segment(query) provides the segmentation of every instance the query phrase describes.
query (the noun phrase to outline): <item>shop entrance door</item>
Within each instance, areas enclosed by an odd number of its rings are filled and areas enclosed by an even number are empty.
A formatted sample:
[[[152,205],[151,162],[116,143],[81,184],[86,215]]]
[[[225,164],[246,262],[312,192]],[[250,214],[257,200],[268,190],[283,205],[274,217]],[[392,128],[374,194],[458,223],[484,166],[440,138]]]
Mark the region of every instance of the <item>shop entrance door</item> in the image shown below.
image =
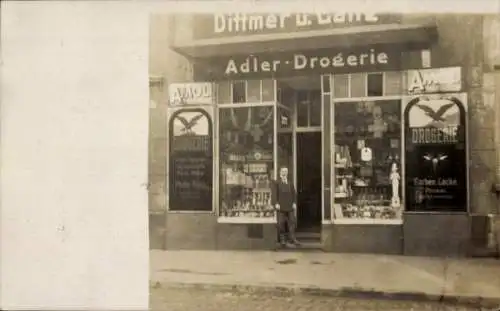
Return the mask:
[[[320,131],[310,131],[306,132],[297,132],[296,135],[297,146],[296,150],[297,196],[298,205],[297,212],[297,232],[321,232],[321,214],[322,202],[321,198],[322,184],[322,167],[321,163],[322,157],[322,139]]]

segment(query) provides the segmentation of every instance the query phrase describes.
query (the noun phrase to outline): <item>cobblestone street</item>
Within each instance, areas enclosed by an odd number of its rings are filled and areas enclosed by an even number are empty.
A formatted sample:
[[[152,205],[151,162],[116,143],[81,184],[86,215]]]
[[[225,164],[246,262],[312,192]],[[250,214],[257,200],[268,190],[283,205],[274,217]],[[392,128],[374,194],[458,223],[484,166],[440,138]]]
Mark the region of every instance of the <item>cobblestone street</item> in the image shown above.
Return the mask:
[[[158,311],[162,310],[175,311],[253,311],[257,310],[274,311],[307,311],[305,310],[325,311],[346,310],[344,311],[365,310],[382,310],[386,311],[391,310],[409,310],[422,311],[426,310],[445,311],[463,311],[482,310],[460,306],[454,306],[437,303],[428,303],[405,301],[392,301],[357,299],[350,299],[320,296],[289,296],[272,294],[254,293],[249,294],[226,292],[202,289],[160,288],[158,289],[151,289],[151,310]]]

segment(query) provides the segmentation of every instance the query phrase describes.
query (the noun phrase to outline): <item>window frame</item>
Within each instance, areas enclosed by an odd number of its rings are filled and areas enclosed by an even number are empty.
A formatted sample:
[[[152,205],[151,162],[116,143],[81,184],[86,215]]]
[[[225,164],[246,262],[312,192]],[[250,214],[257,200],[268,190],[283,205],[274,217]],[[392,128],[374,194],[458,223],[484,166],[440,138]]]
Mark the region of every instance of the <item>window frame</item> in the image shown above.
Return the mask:
[[[330,145],[335,147],[335,104],[338,103],[352,102],[354,104],[361,101],[379,101],[398,100],[401,106],[401,114],[400,118],[401,122],[401,136],[400,147],[401,155],[399,171],[400,175],[400,193],[402,209],[404,213],[405,191],[406,180],[402,170],[405,164],[405,154],[403,149],[404,126],[403,111],[403,107],[405,95],[404,87],[404,77],[405,71],[390,71],[398,73],[401,80],[401,89],[398,95],[387,95],[387,72],[366,72],[366,79],[369,74],[382,73],[383,77],[383,81],[382,88],[383,92],[382,96],[368,96],[367,90],[368,86],[368,80],[365,84],[366,92],[364,97],[351,97],[352,92],[351,79],[352,74],[331,74],[331,100],[332,108],[330,111],[331,126],[330,131]],[[334,224],[359,225],[368,224],[373,224],[402,225],[403,219],[375,220],[367,220],[343,218],[336,218],[334,208],[335,208],[334,187],[336,175],[334,163],[335,149],[332,148],[330,159],[331,166],[330,170],[331,186],[330,196],[331,208],[331,217],[330,222]],[[347,93],[348,97],[335,97],[335,90],[336,76],[347,76]]]
[[[217,207],[215,211],[218,223],[239,223],[244,224],[259,223],[276,223],[276,218],[274,214],[272,217],[248,217],[243,216],[227,217],[221,215],[221,199],[220,195],[221,185],[221,176],[222,160],[220,157],[221,148],[220,131],[220,109],[250,108],[271,107],[272,111],[273,133],[273,165],[271,179],[275,180],[277,176],[277,171],[276,169],[278,160],[277,155],[278,150],[277,139],[278,132],[277,125],[277,110],[279,105],[277,101],[278,91],[277,79],[254,79],[260,81],[260,101],[255,101],[238,103],[234,103],[233,92],[233,86],[235,81],[243,81],[245,84],[245,99],[248,100],[248,80],[233,80],[229,81],[230,85],[231,103],[220,103],[218,97],[216,101],[216,112],[215,132],[216,141],[215,145],[217,158],[215,162],[215,184],[216,194],[215,203]],[[264,101],[264,81],[271,81],[273,85],[273,101]],[[220,83],[215,82],[219,86]]]

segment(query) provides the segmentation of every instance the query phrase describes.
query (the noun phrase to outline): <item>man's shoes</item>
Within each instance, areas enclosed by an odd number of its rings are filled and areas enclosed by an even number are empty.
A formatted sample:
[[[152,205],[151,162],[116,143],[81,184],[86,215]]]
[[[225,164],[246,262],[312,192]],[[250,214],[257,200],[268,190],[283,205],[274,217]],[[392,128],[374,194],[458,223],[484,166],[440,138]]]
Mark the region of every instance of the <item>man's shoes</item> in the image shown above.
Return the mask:
[[[287,244],[286,242],[286,247],[289,248],[295,248],[296,246],[296,244],[288,242]]]
[[[300,246],[300,242],[297,240],[295,239],[289,242],[295,246]]]

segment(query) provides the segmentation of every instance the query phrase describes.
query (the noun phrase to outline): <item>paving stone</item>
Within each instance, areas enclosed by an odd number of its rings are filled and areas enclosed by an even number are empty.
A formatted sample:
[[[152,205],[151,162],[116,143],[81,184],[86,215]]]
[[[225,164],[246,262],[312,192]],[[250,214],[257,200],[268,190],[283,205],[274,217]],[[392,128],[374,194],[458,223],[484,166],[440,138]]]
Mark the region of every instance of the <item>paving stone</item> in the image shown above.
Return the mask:
[[[252,311],[256,310],[271,311],[328,311],[343,310],[347,311],[362,310],[381,310],[388,311],[395,310],[434,311],[469,311],[482,309],[435,302],[423,302],[365,299],[351,299],[323,296],[291,295],[282,295],[262,293],[248,293],[202,289],[160,288],[151,290],[151,310],[156,311],[164,310],[173,311]]]

